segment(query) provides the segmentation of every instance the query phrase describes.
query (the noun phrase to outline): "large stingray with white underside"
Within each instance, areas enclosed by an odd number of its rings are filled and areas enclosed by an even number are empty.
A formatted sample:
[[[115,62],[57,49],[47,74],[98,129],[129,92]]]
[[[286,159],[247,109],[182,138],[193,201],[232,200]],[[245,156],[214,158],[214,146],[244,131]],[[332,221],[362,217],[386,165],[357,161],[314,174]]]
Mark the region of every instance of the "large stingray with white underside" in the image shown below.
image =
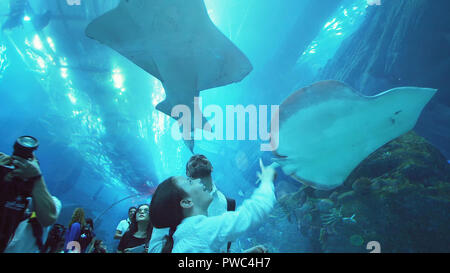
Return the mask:
[[[283,172],[295,178],[299,181],[316,189],[329,190],[340,186],[359,163],[378,148],[414,128],[422,110],[435,93],[436,89],[413,87],[401,87],[392,89],[373,96],[364,96],[356,92],[346,84],[336,81],[323,81],[304,88],[292,94],[280,105],[279,116],[279,144],[274,153],[278,156],[274,159],[281,165]]]
[[[194,97],[199,96],[199,91],[221,86],[240,81],[251,72],[252,66],[247,58],[227,37],[223,35],[210,19],[203,0],[121,0],[117,7],[92,21],[85,30],[87,36],[109,46],[161,81],[165,90],[166,99],[155,107],[166,114],[171,115],[172,108],[176,105],[187,105],[194,112]]]

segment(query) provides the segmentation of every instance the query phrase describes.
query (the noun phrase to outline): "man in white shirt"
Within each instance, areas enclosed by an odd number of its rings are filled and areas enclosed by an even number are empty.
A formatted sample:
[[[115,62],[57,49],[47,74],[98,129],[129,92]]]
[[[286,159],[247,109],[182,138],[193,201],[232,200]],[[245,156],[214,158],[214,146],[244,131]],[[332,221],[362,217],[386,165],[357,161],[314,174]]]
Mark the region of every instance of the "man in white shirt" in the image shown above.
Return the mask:
[[[116,229],[116,232],[114,236],[114,239],[120,240],[124,234],[125,234],[129,227],[131,223],[131,221],[130,219],[134,218],[134,216],[136,212],[136,208],[134,207],[130,207],[128,211],[128,219],[120,221]]]
[[[206,187],[207,191],[211,193],[212,201],[208,208],[208,216],[218,216],[224,214],[227,210],[228,204],[227,199],[223,193],[218,190],[212,178],[213,167],[210,161],[203,155],[198,154],[192,156],[186,164],[186,175],[193,179],[200,179],[201,183]],[[163,247],[165,243],[164,236],[169,234],[169,229],[167,228],[161,229],[153,228],[152,236],[149,247],[149,253],[161,253]],[[242,252],[234,243],[229,247],[227,243],[220,247],[220,252],[224,253],[229,252],[235,253]],[[259,252],[262,246],[260,246],[244,251],[247,252],[252,252],[254,251]]]

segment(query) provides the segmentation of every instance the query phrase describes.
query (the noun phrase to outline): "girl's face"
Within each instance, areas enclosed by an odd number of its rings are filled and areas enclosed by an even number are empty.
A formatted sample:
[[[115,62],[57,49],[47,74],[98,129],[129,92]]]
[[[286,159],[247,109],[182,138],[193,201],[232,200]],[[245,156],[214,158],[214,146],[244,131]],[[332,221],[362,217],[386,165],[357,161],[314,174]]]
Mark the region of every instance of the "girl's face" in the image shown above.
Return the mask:
[[[144,221],[149,221],[149,205],[143,205],[139,207],[136,212],[136,220],[137,222]]]
[[[189,199],[192,201],[193,205],[197,206],[204,209],[207,209],[212,200],[211,194],[202,183],[200,179],[194,179],[183,177],[175,177],[177,186],[184,190],[187,194]]]

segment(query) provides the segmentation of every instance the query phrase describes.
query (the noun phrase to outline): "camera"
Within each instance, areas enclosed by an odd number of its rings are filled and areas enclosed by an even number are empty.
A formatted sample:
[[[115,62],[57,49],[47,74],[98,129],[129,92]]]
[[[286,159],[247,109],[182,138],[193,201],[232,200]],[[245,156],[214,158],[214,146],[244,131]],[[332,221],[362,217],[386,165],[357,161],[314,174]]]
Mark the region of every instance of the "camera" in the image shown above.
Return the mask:
[[[13,146],[13,156],[16,156],[29,160],[33,159],[33,152],[38,148],[39,144],[38,140],[35,138],[31,136],[20,136],[16,141]],[[0,179],[3,179],[6,174],[15,169],[14,168],[14,167],[11,162],[11,164],[5,165],[0,165]]]
[[[4,165],[0,165],[0,253],[4,251],[12,237],[19,223],[27,218],[25,211],[26,211],[31,195],[34,184],[33,181],[25,181],[17,177],[7,175],[15,169],[12,161]],[[13,146],[13,156],[17,156],[27,160],[32,160],[34,157],[33,152],[38,148],[39,144],[38,140],[31,136],[22,136],[17,139]]]

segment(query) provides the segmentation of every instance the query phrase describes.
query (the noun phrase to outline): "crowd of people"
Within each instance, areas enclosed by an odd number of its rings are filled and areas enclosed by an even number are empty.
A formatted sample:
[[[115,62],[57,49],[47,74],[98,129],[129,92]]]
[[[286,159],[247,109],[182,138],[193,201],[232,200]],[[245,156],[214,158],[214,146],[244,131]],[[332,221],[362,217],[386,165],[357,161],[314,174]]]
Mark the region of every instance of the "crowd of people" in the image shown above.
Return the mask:
[[[276,174],[274,166],[264,166],[260,159],[259,185],[251,197],[238,206],[235,200],[227,197],[217,188],[212,176],[213,167],[210,161],[203,155],[193,155],[186,164],[186,176],[172,176],[160,183],[152,196],[150,204],[143,204],[128,209],[128,219],[120,221],[114,233],[114,239],[119,242],[117,248],[108,251],[103,240],[97,238],[94,229],[94,221],[90,218],[86,218],[83,208],[76,208],[67,226],[56,223],[62,206],[58,198],[51,195],[48,191],[37,160],[33,152],[27,159],[16,155],[9,156],[0,152],[0,222],[0,252],[26,253],[105,253],[110,252],[131,253],[264,253],[269,251],[264,245],[258,245],[245,250],[232,243],[249,230],[261,224],[275,204],[274,184]]]

